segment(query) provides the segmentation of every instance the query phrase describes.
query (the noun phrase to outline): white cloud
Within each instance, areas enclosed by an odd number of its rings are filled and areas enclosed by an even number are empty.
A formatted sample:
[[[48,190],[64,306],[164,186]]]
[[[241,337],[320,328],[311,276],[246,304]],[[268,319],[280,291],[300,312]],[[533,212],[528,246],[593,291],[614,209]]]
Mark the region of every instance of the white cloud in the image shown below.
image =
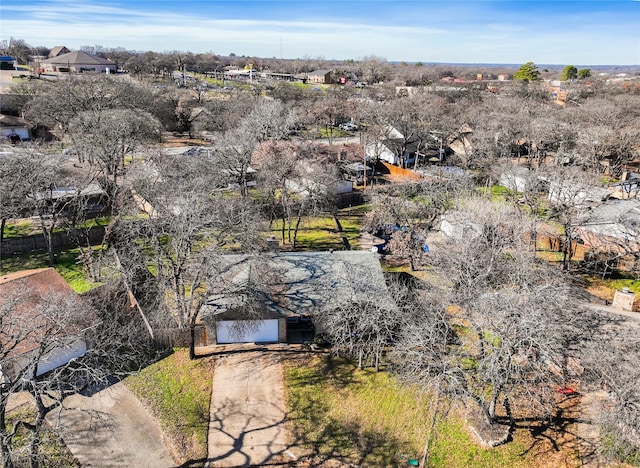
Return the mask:
[[[61,0],[32,4],[12,4],[12,0],[5,0],[0,7],[3,21],[0,39],[19,38],[34,46],[66,45],[71,48],[97,44],[106,47],[124,47],[128,49],[161,51],[176,50],[271,57],[280,56],[281,44],[283,57],[293,58],[306,56],[347,59],[373,54],[393,60],[451,62],[520,63],[531,60],[541,63],[567,63],[596,64],[601,63],[640,64],[639,37],[633,18],[616,22],[616,34],[611,33],[612,27],[607,25],[616,18],[600,16],[600,28],[584,26],[596,22],[595,15],[576,12],[570,15],[581,17],[581,21],[565,21],[569,16],[532,17],[524,21],[513,12],[502,14],[498,11],[481,11],[482,2],[456,3],[451,7],[455,12],[443,8],[443,4],[412,2],[412,10],[397,11],[394,18],[376,18],[377,23],[387,20],[396,24],[373,24],[362,15],[349,22],[339,17],[331,18],[295,20],[261,20],[244,17],[216,19],[205,13],[173,12],[124,8],[112,5]]]

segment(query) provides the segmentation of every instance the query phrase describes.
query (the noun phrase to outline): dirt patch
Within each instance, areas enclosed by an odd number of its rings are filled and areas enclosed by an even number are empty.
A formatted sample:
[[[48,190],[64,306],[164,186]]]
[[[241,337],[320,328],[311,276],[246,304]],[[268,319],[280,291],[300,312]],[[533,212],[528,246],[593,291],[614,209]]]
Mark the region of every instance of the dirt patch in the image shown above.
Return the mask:
[[[470,411],[467,416],[467,423],[471,432],[474,436],[482,445],[490,447],[495,447],[508,442],[511,437],[511,429],[508,424],[499,424],[501,423],[488,424],[480,411]]]

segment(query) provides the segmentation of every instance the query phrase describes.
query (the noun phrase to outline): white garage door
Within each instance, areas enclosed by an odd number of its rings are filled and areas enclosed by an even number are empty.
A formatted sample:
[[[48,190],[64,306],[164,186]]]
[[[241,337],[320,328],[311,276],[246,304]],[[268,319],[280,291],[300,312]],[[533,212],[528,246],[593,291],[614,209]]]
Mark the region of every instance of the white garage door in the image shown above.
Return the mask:
[[[237,321],[220,321],[216,323],[216,341],[220,344],[229,343],[274,342],[278,342],[278,319],[271,319],[259,321],[240,321],[240,325]]]

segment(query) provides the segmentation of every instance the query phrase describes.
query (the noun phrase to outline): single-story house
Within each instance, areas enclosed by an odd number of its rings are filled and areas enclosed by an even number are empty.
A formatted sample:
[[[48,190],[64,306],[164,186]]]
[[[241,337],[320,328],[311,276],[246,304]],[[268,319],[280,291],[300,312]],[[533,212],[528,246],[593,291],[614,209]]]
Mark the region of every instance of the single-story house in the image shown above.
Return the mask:
[[[440,232],[443,237],[450,239],[455,242],[458,242],[467,239],[474,239],[481,235],[484,229],[481,224],[464,219],[460,219],[457,213],[454,211],[446,213],[441,216]]]
[[[83,356],[88,350],[87,332],[99,323],[96,312],[76,294],[54,268],[44,268],[11,273],[0,277],[0,312],[2,316],[2,327],[0,331],[0,382],[12,381],[31,368],[35,375],[39,376],[68,363],[73,359]]]
[[[365,152],[367,159],[373,161],[382,161],[387,163],[404,167],[410,166],[414,164],[416,156],[423,155],[418,152],[424,150],[423,145],[423,141],[419,136],[414,133],[406,137],[398,130],[394,127],[390,125],[384,127],[380,140],[366,145]]]
[[[297,180],[289,179],[285,180],[285,186],[293,192],[302,197],[307,197],[310,195],[320,193],[324,195],[337,195],[353,192],[353,182],[349,180],[343,180],[339,179],[335,180],[328,180],[325,182],[319,182],[303,178],[304,179]]]
[[[579,206],[584,204],[601,202],[608,199],[611,195],[611,191],[605,188],[586,185],[569,180],[550,181],[548,200],[554,204],[563,204]]]
[[[103,73],[116,73],[118,64],[114,62],[101,57],[88,54],[82,51],[74,51],[44,60],[41,64],[42,69],[46,72],[71,72],[80,73],[85,71]]]
[[[8,140],[14,143],[18,141],[30,140],[31,138],[29,124],[22,118],[10,115],[0,114],[0,135],[4,140]]]
[[[546,190],[548,185],[547,178],[529,170],[528,168],[520,166],[514,166],[506,169],[499,177],[498,184],[514,192],[521,193],[528,191],[539,191]]]
[[[331,70],[316,70],[307,74],[307,83],[327,84],[332,84],[331,74]]]
[[[640,198],[640,178],[636,177],[630,178],[609,186],[611,193],[610,197],[617,199]]]
[[[624,253],[640,253],[640,199],[635,199],[623,200],[609,200],[604,203],[588,207],[582,211],[576,231],[585,244],[592,249]]]
[[[354,304],[374,297],[381,306],[389,308],[390,314],[394,309],[394,301],[390,298],[379,261],[376,255],[368,251],[329,251],[325,252],[275,252],[251,255],[224,255],[222,261],[225,272],[216,278],[215,293],[208,298],[200,313],[200,322],[206,326],[209,344],[257,342],[304,343],[312,340],[317,328],[316,318],[325,310],[345,303]]]

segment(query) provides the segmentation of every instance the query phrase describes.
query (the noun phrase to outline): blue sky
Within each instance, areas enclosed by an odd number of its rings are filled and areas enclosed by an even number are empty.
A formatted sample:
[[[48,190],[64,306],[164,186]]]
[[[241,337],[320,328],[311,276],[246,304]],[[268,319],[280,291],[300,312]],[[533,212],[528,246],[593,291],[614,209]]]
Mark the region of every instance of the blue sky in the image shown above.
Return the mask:
[[[607,64],[640,65],[640,0],[567,1],[401,0],[263,0],[259,1],[241,0],[133,0],[125,1],[85,0],[2,0],[0,4],[0,40],[14,38],[23,39],[32,46],[65,45],[73,50],[84,45],[97,45],[135,50],[208,52],[262,57],[352,59],[375,55],[393,61],[464,63],[522,63],[530,61],[540,64],[602,65]]]

